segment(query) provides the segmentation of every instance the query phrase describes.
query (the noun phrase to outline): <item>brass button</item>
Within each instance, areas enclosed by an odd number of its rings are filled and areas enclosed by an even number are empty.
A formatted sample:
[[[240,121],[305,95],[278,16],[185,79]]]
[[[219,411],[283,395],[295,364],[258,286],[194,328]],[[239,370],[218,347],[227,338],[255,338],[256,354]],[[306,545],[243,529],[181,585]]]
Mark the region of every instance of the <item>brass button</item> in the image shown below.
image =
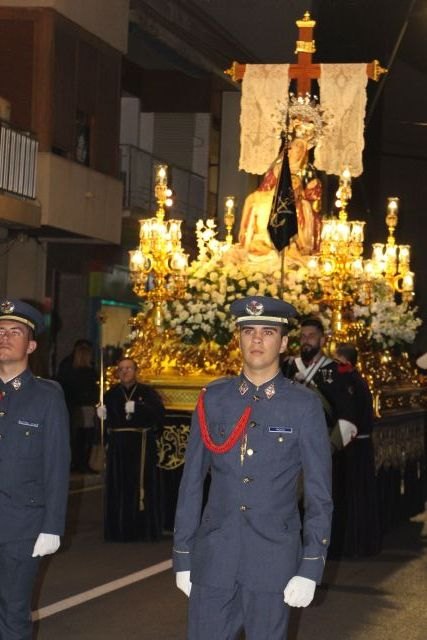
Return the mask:
[[[247,449],[247,454],[248,456],[252,456],[254,454],[254,450],[252,448],[248,448],[250,449]]]
[[[225,432],[225,429],[221,428],[219,432],[220,436],[224,436]]]
[[[240,507],[240,511],[244,512],[245,511],[247,510],[247,506],[245,505],[241,505]]]
[[[257,423],[255,421],[251,421],[249,424],[249,427],[253,428],[257,426]]]
[[[3,434],[0,434],[0,439],[4,438],[3,437]]]
[[[4,411],[0,411],[0,417],[2,417],[6,415],[6,412]]]
[[[328,542],[329,541],[325,538],[323,539],[322,540],[322,544],[326,545]]]
[[[28,429],[25,433],[25,436],[30,436],[30,432]]]
[[[254,401],[257,401],[261,398],[257,395],[254,395],[253,398]]]
[[[250,483],[252,480],[252,478],[248,477],[244,477],[243,479],[243,483],[246,484]]]
[[[284,442],[284,438],[283,436],[279,436],[277,439],[279,443],[283,443]]]

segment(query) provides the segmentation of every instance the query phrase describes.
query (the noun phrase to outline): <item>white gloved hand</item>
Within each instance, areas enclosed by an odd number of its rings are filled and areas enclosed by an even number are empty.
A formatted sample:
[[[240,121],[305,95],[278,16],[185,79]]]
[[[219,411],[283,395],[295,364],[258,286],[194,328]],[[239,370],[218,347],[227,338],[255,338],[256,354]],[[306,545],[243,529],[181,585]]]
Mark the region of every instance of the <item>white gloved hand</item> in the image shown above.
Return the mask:
[[[96,411],[97,415],[100,420],[105,420],[107,417],[107,410],[105,405],[99,405],[98,407],[97,405]]]
[[[313,599],[316,586],[316,581],[300,576],[295,576],[290,579],[284,591],[284,602],[290,606],[295,607],[307,607]]]
[[[178,571],[176,574],[176,585],[188,598],[190,595],[192,584],[190,580],[190,571]]]
[[[349,421],[345,419],[339,419],[338,422],[340,432],[343,444],[344,447],[348,445],[354,437],[356,437],[358,431],[355,425]]]
[[[60,536],[53,534],[44,533],[40,533],[37,539],[33,550],[32,557],[42,556],[55,553],[58,549],[60,545]]]

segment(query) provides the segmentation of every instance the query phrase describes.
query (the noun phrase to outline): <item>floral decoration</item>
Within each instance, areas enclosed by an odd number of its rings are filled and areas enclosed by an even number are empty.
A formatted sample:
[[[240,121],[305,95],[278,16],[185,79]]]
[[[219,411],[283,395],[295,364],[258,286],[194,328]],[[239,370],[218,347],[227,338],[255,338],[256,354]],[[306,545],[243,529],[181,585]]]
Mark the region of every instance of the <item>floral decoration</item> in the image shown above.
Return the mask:
[[[278,296],[281,273],[279,260],[269,262],[268,266],[248,260],[242,253],[238,245],[229,245],[216,239],[216,226],[214,220],[198,221],[196,229],[198,258],[190,264],[188,286],[184,299],[168,302],[165,314],[166,327],[174,330],[184,344],[198,345],[212,342],[223,347],[231,341],[235,327],[234,319],[229,313],[230,303],[237,298],[254,295]],[[368,332],[368,338],[378,345],[385,348],[412,343],[421,321],[416,315],[416,309],[405,303],[396,303],[385,283],[379,281],[373,285],[370,301],[359,298],[350,311],[354,320],[363,322]],[[330,325],[330,309],[322,301],[324,294],[318,282],[308,281],[308,271],[304,265],[294,263],[285,270],[281,297],[295,306],[301,316],[317,315],[323,322],[327,330]],[[357,295],[357,290],[353,290],[352,297]]]

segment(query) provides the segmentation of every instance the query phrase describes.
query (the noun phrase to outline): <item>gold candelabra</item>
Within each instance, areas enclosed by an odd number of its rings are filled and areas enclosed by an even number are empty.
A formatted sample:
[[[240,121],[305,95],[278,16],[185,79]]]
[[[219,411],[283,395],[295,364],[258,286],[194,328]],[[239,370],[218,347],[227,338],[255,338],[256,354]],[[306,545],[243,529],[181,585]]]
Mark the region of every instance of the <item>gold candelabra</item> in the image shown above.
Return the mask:
[[[157,203],[157,208],[155,217],[140,220],[139,247],[129,252],[130,256],[129,266],[133,289],[138,296],[152,302],[154,310],[153,315],[155,325],[160,327],[162,320],[162,306],[164,302],[182,297],[186,291],[187,279],[188,255],[184,252],[181,243],[181,220],[165,220],[165,208],[172,205],[172,192],[167,183],[167,165],[160,164],[155,166],[155,183],[154,192]]]
[[[230,246],[233,242],[232,230],[235,220],[235,196],[226,196],[225,200],[224,223],[227,231],[225,240],[226,244]]]
[[[350,296],[347,285],[353,285],[363,278],[363,258],[362,260],[365,221],[348,221],[347,206],[351,196],[351,177],[349,169],[345,169],[340,178],[339,187],[336,193],[337,199],[335,205],[340,208],[338,216],[325,219],[322,226],[320,248],[320,253],[311,257],[308,262],[309,276],[311,282],[320,281],[324,297],[324,301],[332,310],[332,329],[335,335],[343,330],[343,309]]]
[[[401,294],[402,300],[408,302],[412,301],[414,286],[414,274],[410,269],[410,245],[396,245],[394,234],[398,221],[399,197],[388,197],[386,220],[389,235],[386,243],[376,243],[372,245],[372,259],[363,260],[363,252],[364,230],[365,222],[347,219],[347,206],[352,194],[351,185],[351,174],[346,168],[341,175],[337,192],[336,206],[340,209],[337,217],[328,218],[323,221],[321,234],[320,251],[318,255],[311,256],[308,262],[309,276],[312,284],[319,281],[323,294],[323,300],[332,310],[332,331],[335,336],[343,332],[343,308],[356,297],[362,299],[367,303],[371,300],[373,284],[379,281],[386,281],[391,297],[396,293]]]
[[[371,261],[365,261],[365,270],[370,278],[383,278],[389,287],[390,295],[394,295],[395,292],[401,294],[402,300],[408,302],[412,300],[414,293],[414,274],[410,269],[410,245],[402,245],[396,244],[394,233],[398,223],[399,197],[388,197],[387,211],[385,219],[389,234],[386,243],[376,243],[371,246],[373,248]]]

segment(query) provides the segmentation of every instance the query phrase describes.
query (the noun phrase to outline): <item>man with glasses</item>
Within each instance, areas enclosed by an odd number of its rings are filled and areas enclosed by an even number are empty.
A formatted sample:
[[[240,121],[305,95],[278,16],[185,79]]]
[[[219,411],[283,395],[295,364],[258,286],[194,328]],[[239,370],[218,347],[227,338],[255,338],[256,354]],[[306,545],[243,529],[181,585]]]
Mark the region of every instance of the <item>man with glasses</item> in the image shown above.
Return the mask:
[[[60,547],[60,537],[64,531],[70,463],[68,413],[59,383],[34,377],[27,365],[29,356],[37,347],[36,336],[44,329],[43,316],[39,311],[23,301],[2,299],[0,303],[0,597],[0,639],[5,640],[30,640],[32,636],[31,613],[31,595],[41,556],[53,553]]]

